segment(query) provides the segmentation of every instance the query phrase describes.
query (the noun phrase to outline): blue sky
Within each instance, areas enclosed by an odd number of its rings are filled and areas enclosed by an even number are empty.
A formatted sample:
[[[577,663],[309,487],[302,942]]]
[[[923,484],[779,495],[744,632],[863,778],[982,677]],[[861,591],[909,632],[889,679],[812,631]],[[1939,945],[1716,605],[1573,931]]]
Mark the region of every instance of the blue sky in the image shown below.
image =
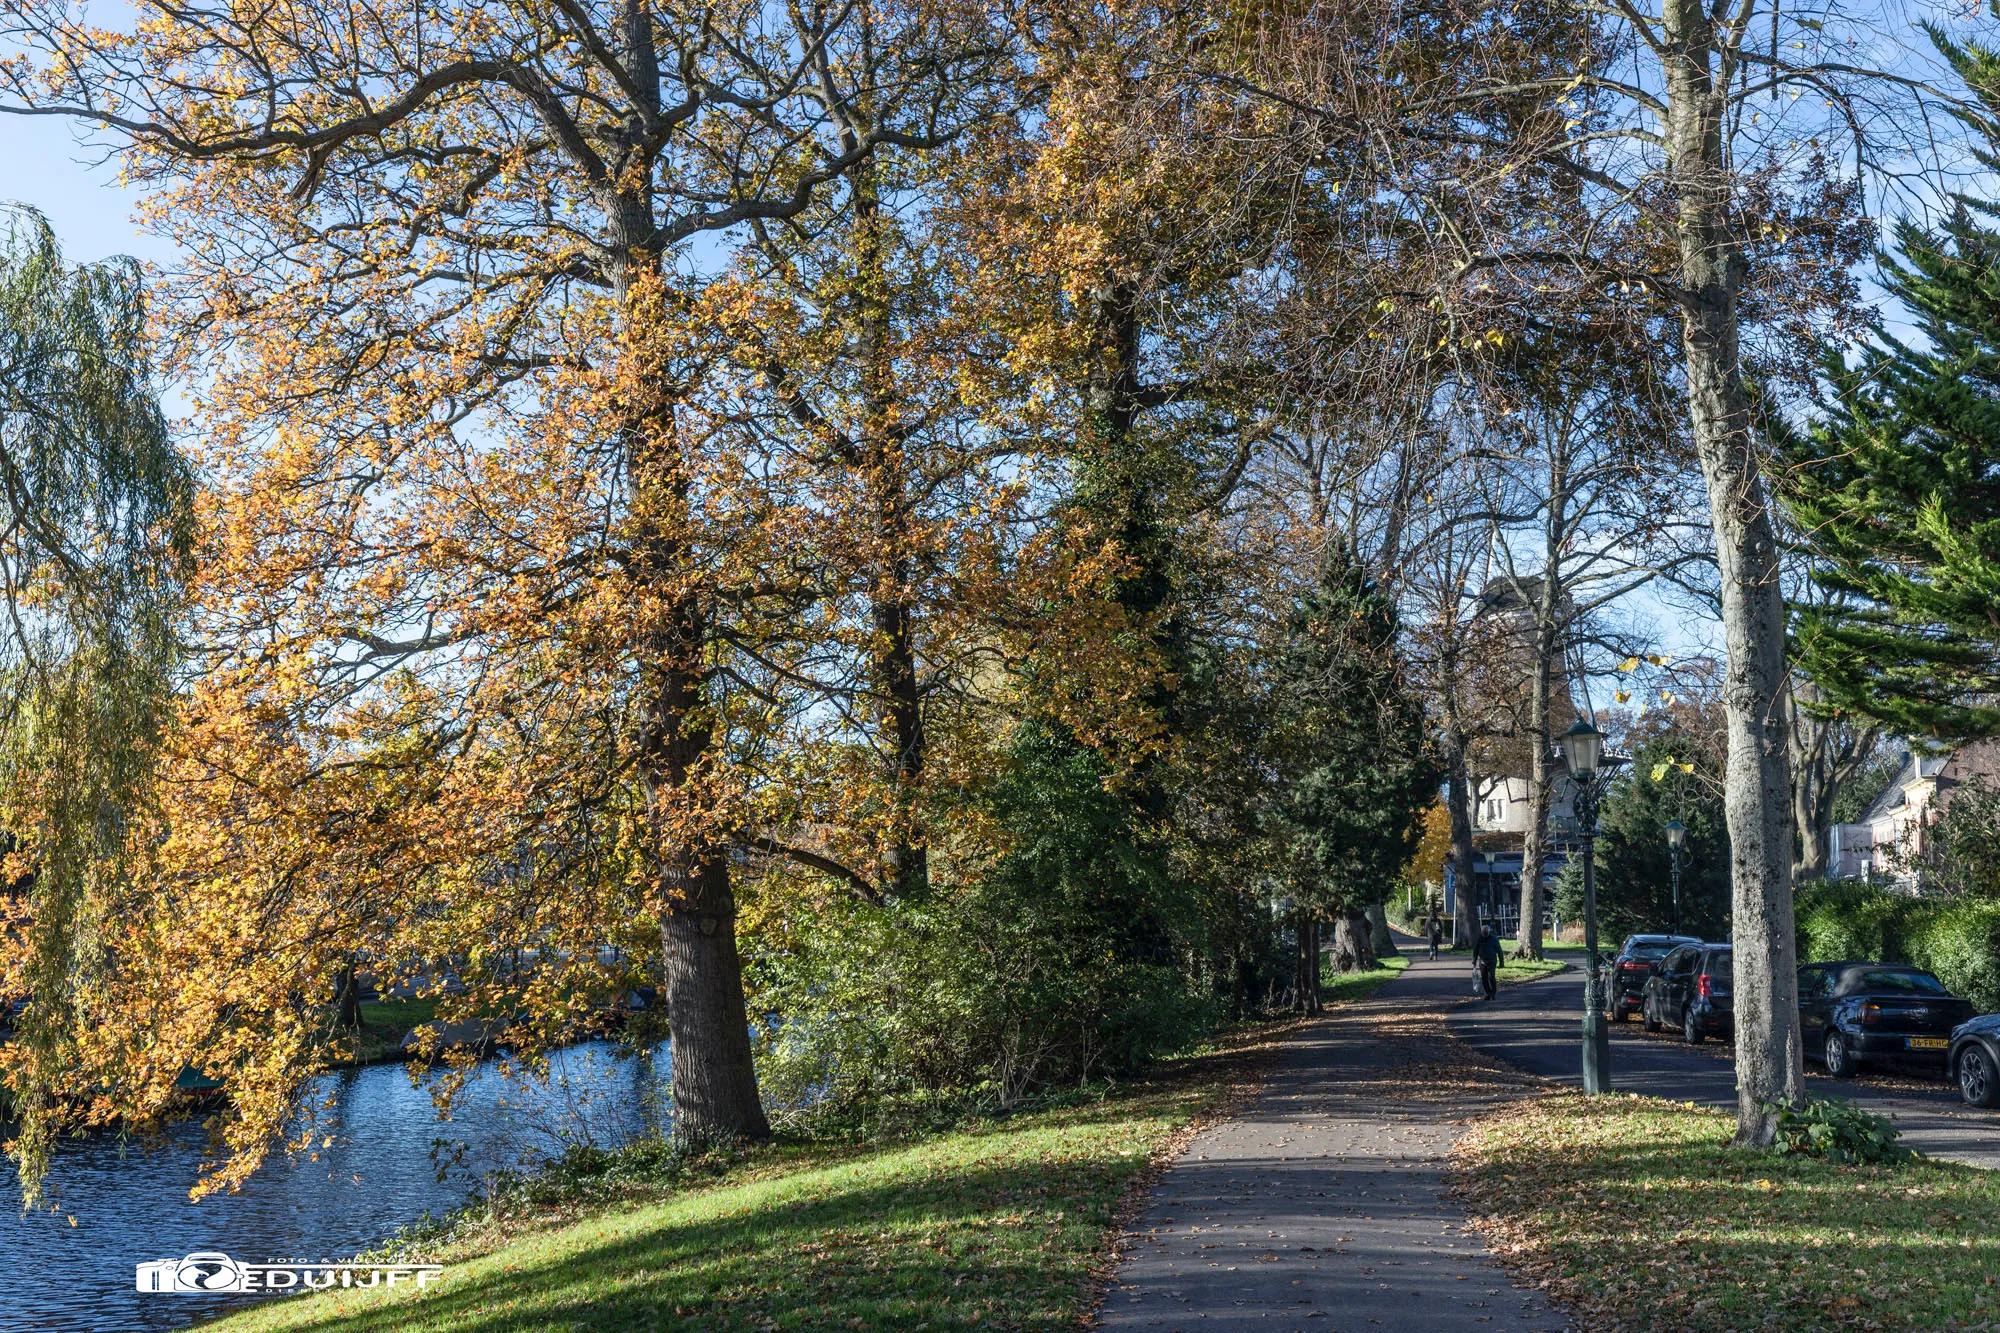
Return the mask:
[[[148,262],[170,261],[174,250],[166,241],[141,233],[131,220],[138,193],[118,185],[115,164],[98,162],[103,153],[78,139],[71,123],[56,118],[0,116],[0,199],[35,206],[48,217],[70,261],[87,262],[126,253]]]

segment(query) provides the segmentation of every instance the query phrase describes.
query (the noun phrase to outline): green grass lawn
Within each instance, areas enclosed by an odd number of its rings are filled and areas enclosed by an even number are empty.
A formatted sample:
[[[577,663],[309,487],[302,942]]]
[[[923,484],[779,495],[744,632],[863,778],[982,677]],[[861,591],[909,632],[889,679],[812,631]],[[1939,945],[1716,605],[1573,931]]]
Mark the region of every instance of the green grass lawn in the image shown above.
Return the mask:
[[[1409,958],[1392,956],[1381,960],[1381,966],[1371,971],[1346,974],[1324,971],[1321,978],[1321,996],[1325,1003],[1349,1002],[1366,999],[1409,966]]]
[[[411,1028],[432,1020],[435,1016],[438,1000],[433,997],[384,1000],[363,1003],[360,1007],[363,1025],[370,1028],[397,1029],[398,1040]]]
[[[1502,939],[1502,965],[1496,975],[1502,984],[1531,980],[1558,972],[1567,964],[1581,968],[1584,956],[1582,949],[1565,946],[1545,946],[1543,960],[1516,960],[1507,956],[1506,950],[1512,949],[1512,940]],[[1471,954],[1469,950],[1454,950],[1440,955],[1463,962],[1468,970],[1468,987],[1470,983]]]
[[[1560,971],[1569,960],[1563,956],[1552,951],[1545,951],[1549,955],[1541,960],[1519,960],[1503,957],[1502,965],[1497,974],[1499,981],[1503,983],[1531,980]]]
[[[352,1038],[350,1063],[357,1066],[401,1058],[401,1042],[412,1028],[433,1020],[438,1001],[434,998],[411,998],[368,1002],[360,1004],[362,1030]]]
[[[1216,1098],[1218,1085],[1199,1081],[1108,1101],[1093,1107],[1031,1116],[886,1149],[782,1148],[752,1158],[746,1178],[528,1234],[483,1254],[447,1253],[444,1280],[425,1294],[352,1292],[270,1302],[211,1326],[235,1332],[254,1329],[510,1331],[708,1329],[1063,1327],[1080,1320],[1089,1297],[1087,1281],[1128,1187],[1178,1126]]]
[[[2000,1318],[2000,1290],[1988,1276],[2000,1272],[2000,1175],[1953,1164],[1921,1162],[1896,1168],[1841,1166],[1730,1148],[1734,1116],[1630,1095],[1591,1099],[1568,1093],[1534,1098],[1477,1125],[1460,1144],[1455,1161],[1465,1199],[1499,1248],[1557,1294],[1584,1305],[1594,1327],[1628,1329],[1984,1329]]]

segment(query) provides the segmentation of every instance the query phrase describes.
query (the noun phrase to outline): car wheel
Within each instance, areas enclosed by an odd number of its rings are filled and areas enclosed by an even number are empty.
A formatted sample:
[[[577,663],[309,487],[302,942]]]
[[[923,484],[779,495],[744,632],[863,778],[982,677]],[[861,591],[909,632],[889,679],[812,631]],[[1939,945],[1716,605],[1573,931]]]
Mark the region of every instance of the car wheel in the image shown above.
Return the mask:
[[[1968,1045],[1959,1058],[1957,1076],[1962,1098],[1967,1105],[1980,1108],[1991,1108],[2000,1102],[2000,1069],[1996,1069],[1995,1061],[1985,1047],[1974,1041]]]
[[[1642,1002],[1642,1014],[1644,1030],[1650,1033],[1658,1033],[1664,1026],[1658,1017],[1653,1002],[1649,999]]]
[[[1684,1010],[1683,1035],[1687,1045],[1699,1045],[1705,1040],[1705,1032],[1694,1009],[1690,1006]]]
[[[1856,1062],[1849,1049],[1843,1034],[1836,1030],[1827,1032],[1824,1048],[1824,1064],[1829,1075],[1836,1078],[1850,1078],[1856,1071]]]
[[[1629,1021],[1630,1014],[1626,1004],[1620,999],[1613,1002],[1610,1008],[1610,1020],[1614,1023],[1624,1023]]]

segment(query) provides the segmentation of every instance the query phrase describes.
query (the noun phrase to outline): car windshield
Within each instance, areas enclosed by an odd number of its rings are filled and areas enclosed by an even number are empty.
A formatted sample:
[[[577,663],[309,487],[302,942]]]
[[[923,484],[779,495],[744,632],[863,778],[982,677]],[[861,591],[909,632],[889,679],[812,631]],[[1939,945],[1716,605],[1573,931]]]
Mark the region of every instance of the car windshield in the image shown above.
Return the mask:
[[[1630,945],[1627,950],[1628,956],[1643,960],[1656,960],[1665,956],[1676,945],[1666,942],[1639,941]]]
[[[1871,992],[1901,992],[1931,995],[1945,995],[1949,993],[1939,980],[1930,974],[1918,971],[1870,970],[1863,975],[1859,989]]]
[[[1710,977],[1727,979],[1733,977],[1733,952],[1720,952],[1710,955],[1705,971]]]

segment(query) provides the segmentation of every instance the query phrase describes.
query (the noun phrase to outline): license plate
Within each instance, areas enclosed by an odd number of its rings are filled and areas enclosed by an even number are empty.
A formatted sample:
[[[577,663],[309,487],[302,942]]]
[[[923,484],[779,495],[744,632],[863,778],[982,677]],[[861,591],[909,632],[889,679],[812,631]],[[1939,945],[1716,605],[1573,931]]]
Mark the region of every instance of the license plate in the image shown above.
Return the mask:
[[[1948,1049],[1948,1039],[1932,1037],[1911,1037],[1907,1039],[1909,1049],[1938,1050]]]

